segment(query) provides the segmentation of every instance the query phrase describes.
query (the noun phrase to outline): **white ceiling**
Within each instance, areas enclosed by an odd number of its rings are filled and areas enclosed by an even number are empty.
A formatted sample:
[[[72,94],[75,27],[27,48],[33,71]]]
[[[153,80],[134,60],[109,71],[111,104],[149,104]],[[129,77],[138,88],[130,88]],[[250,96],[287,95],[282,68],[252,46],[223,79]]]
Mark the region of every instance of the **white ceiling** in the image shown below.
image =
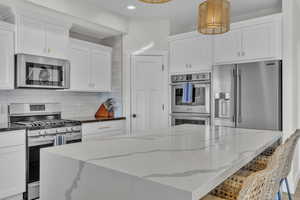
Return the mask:
[[[148,18],[170,19],[171,21],[172,32],[174,33],[188,31],[188,29],[193,30],[195,26],[197,17],[197,11],[198,5],[204,0],[173,0],[169,3],[156,5],[151,5],[143,3],[138,0],[85,0],[96,4],[96,5],[122,15],[129,18],[143,18],[150,19]],[[272,13],[280,11],[281,7],[281,0],[231,0],[232,8],[232,15],[233,19],[239,20],[239,18],[249,18],[253,15],[254,16],[258,16]],[[135,5],[138,9],[130,11],[126,9],[127,5]]]

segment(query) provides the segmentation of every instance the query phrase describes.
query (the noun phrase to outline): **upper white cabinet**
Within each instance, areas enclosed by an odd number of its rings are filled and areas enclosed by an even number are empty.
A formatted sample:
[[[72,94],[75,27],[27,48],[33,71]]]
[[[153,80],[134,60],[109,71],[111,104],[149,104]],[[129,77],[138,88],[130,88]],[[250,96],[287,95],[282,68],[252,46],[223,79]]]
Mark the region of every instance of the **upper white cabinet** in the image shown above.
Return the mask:
[[[60,23],[56,24],[57,20],[52,19],[47,20],[37,16],[32,16],[21,14],[17,16],[16,27],[17,29],[16,36],[16,53],[21,53],[42,56],[57,58],[62,59],[67,59],[67,50],[69,39],[69,31],[70,27],[68,24]]]
[[[192,32],[171,37],[169,47],[170,45],[170,73],[182,73],[189,72],[206,71],[210,71],[212,68],[212,37],[199,34],[200,33]]]
[[[0,181],[0,199],[3,199],[21,194],[27,190],[25,186],[26,182],[26,172],[25,168],[26,164],[26,143],[25,130],[20,130],[22,131],[18,131],[2,132],[0,134],[0,180],[6,180],[4,181]]]
[[[14,89],[14,27],[13,25],[2,22],[0,22],[0,90],[2,89],[7,90]]]
[[[281,14],[276,15],[240,22],[232,25],[232,30],[229,32],[222,35],[216,35],[214,41],[214,58],[215,64],[221,64],[236,63],[256,61],[275,59],[282,59],[281,50],[282,46],[281,29],[282,25]]]
[[[70,42],[69,53],[69,59],[71,63],[71,72],[70,79],[71,81],[70,90],[75,91],[100,92],[106,92],[111,91],[111,72],[112,62],[111,58],[112,48],[96,44],[78,40],[72,38]]]
[[[240,31],[233,30],[229,32],[222,35],[216,36],[214,42],[214,51],[215,63],[218,63],[226,61],[237,61],[240,57],[241,51],[240,53],[241,45],[241,36]]]

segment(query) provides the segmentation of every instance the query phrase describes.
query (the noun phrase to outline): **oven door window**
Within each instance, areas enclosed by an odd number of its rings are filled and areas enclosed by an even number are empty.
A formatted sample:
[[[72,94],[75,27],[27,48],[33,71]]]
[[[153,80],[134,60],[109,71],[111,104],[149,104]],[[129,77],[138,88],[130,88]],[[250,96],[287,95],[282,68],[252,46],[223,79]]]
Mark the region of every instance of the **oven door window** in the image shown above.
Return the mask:
[[[191,103],[183,103],[183,87],[176,87],[175,90],[175,105],[178,106],[188,105],[191,106],[205,106],[206,104],[206,89],[208,89],[204,86],[200,86],[196,84],[193,84],[193,88],[192,99]]]
[[[64,74],[63,66],[48,65],[40,64],[36,63],[26,62],[26,84],[28,85],[43,86],[51,86],[62,87],[63,85],[63,72]]]
[[[205,120],[188,119],[181,119],[177,118],[174,120],[174,124],[175,126],[180,125],[186,124],[201,125],[206,125],[207,121]]]
[[[28,183],[33,183],[39,181],[40,169],[40,149],[53,146],[55,144],[45,144],[47,145],[42,145],[29,147],[29,151],[28,154],[29,158],[28,165],[28,172],[29,174],[28,179]]]

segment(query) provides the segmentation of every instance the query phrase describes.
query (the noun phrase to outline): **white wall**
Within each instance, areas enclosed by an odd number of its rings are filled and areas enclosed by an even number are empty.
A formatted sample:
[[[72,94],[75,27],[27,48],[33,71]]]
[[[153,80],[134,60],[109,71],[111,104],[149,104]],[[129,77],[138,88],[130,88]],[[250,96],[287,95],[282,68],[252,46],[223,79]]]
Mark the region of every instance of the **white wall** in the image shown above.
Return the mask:
[[[283,119],[284,137],[287,138],[293,133],[294,133],[296,129],[300,127],[300,112],[299,108],[298,103],[300,92],[298,85],[300,83],[298,79],[300,70],[298,69],[300,64],[299,59],[300,58],[299,54],[300,50],[299,45],[300,33],[300,29],[298,24],[300,15],[298,9],[299,11],[299,2],[295,1],[283,1],[283,51],[284,55],[283,62]],[[290,184],[293,192],[295,190],[300,177],[300,165],[299,161],[300,155],[299,147],[297,147],[293,163],[292,171],[289,177]]]
[[[127,125],[128,131],[130,124],[130,97],[131,91],[130,92],[131,69],[130,71],[131,65],[131,55],[136,54],[146,53],[148,51],[168,51],[168,37],[170,34],[170,21],[166,20],[132,20],[129,25],[128,34],[123,36],[123,99],[124,105],[123,112],[127,119]]]

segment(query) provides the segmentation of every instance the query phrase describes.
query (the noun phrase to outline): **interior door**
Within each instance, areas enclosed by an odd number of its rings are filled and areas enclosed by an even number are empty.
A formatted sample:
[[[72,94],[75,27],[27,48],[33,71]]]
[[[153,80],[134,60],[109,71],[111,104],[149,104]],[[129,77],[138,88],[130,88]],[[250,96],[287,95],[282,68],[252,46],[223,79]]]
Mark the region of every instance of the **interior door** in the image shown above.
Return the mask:
[[[237,90],[238,90],[237,95],[238,104],[237,105],[237,127],[244,128],[259,129],[276,130],[281,129],[281,89],[280,66],[279,62],[263,62],[253,63],[238,65]]]
[[[165,78],[167,74],[167,70],[163,69],[163,56],[135,56],[133,60],[132,79],[132,116],[133,114],[132,123],[132,133],[137,135],[139,131],[161,128],[168,126],[168,115],[165,101],[167,93],[166,89],[167,85]]]

